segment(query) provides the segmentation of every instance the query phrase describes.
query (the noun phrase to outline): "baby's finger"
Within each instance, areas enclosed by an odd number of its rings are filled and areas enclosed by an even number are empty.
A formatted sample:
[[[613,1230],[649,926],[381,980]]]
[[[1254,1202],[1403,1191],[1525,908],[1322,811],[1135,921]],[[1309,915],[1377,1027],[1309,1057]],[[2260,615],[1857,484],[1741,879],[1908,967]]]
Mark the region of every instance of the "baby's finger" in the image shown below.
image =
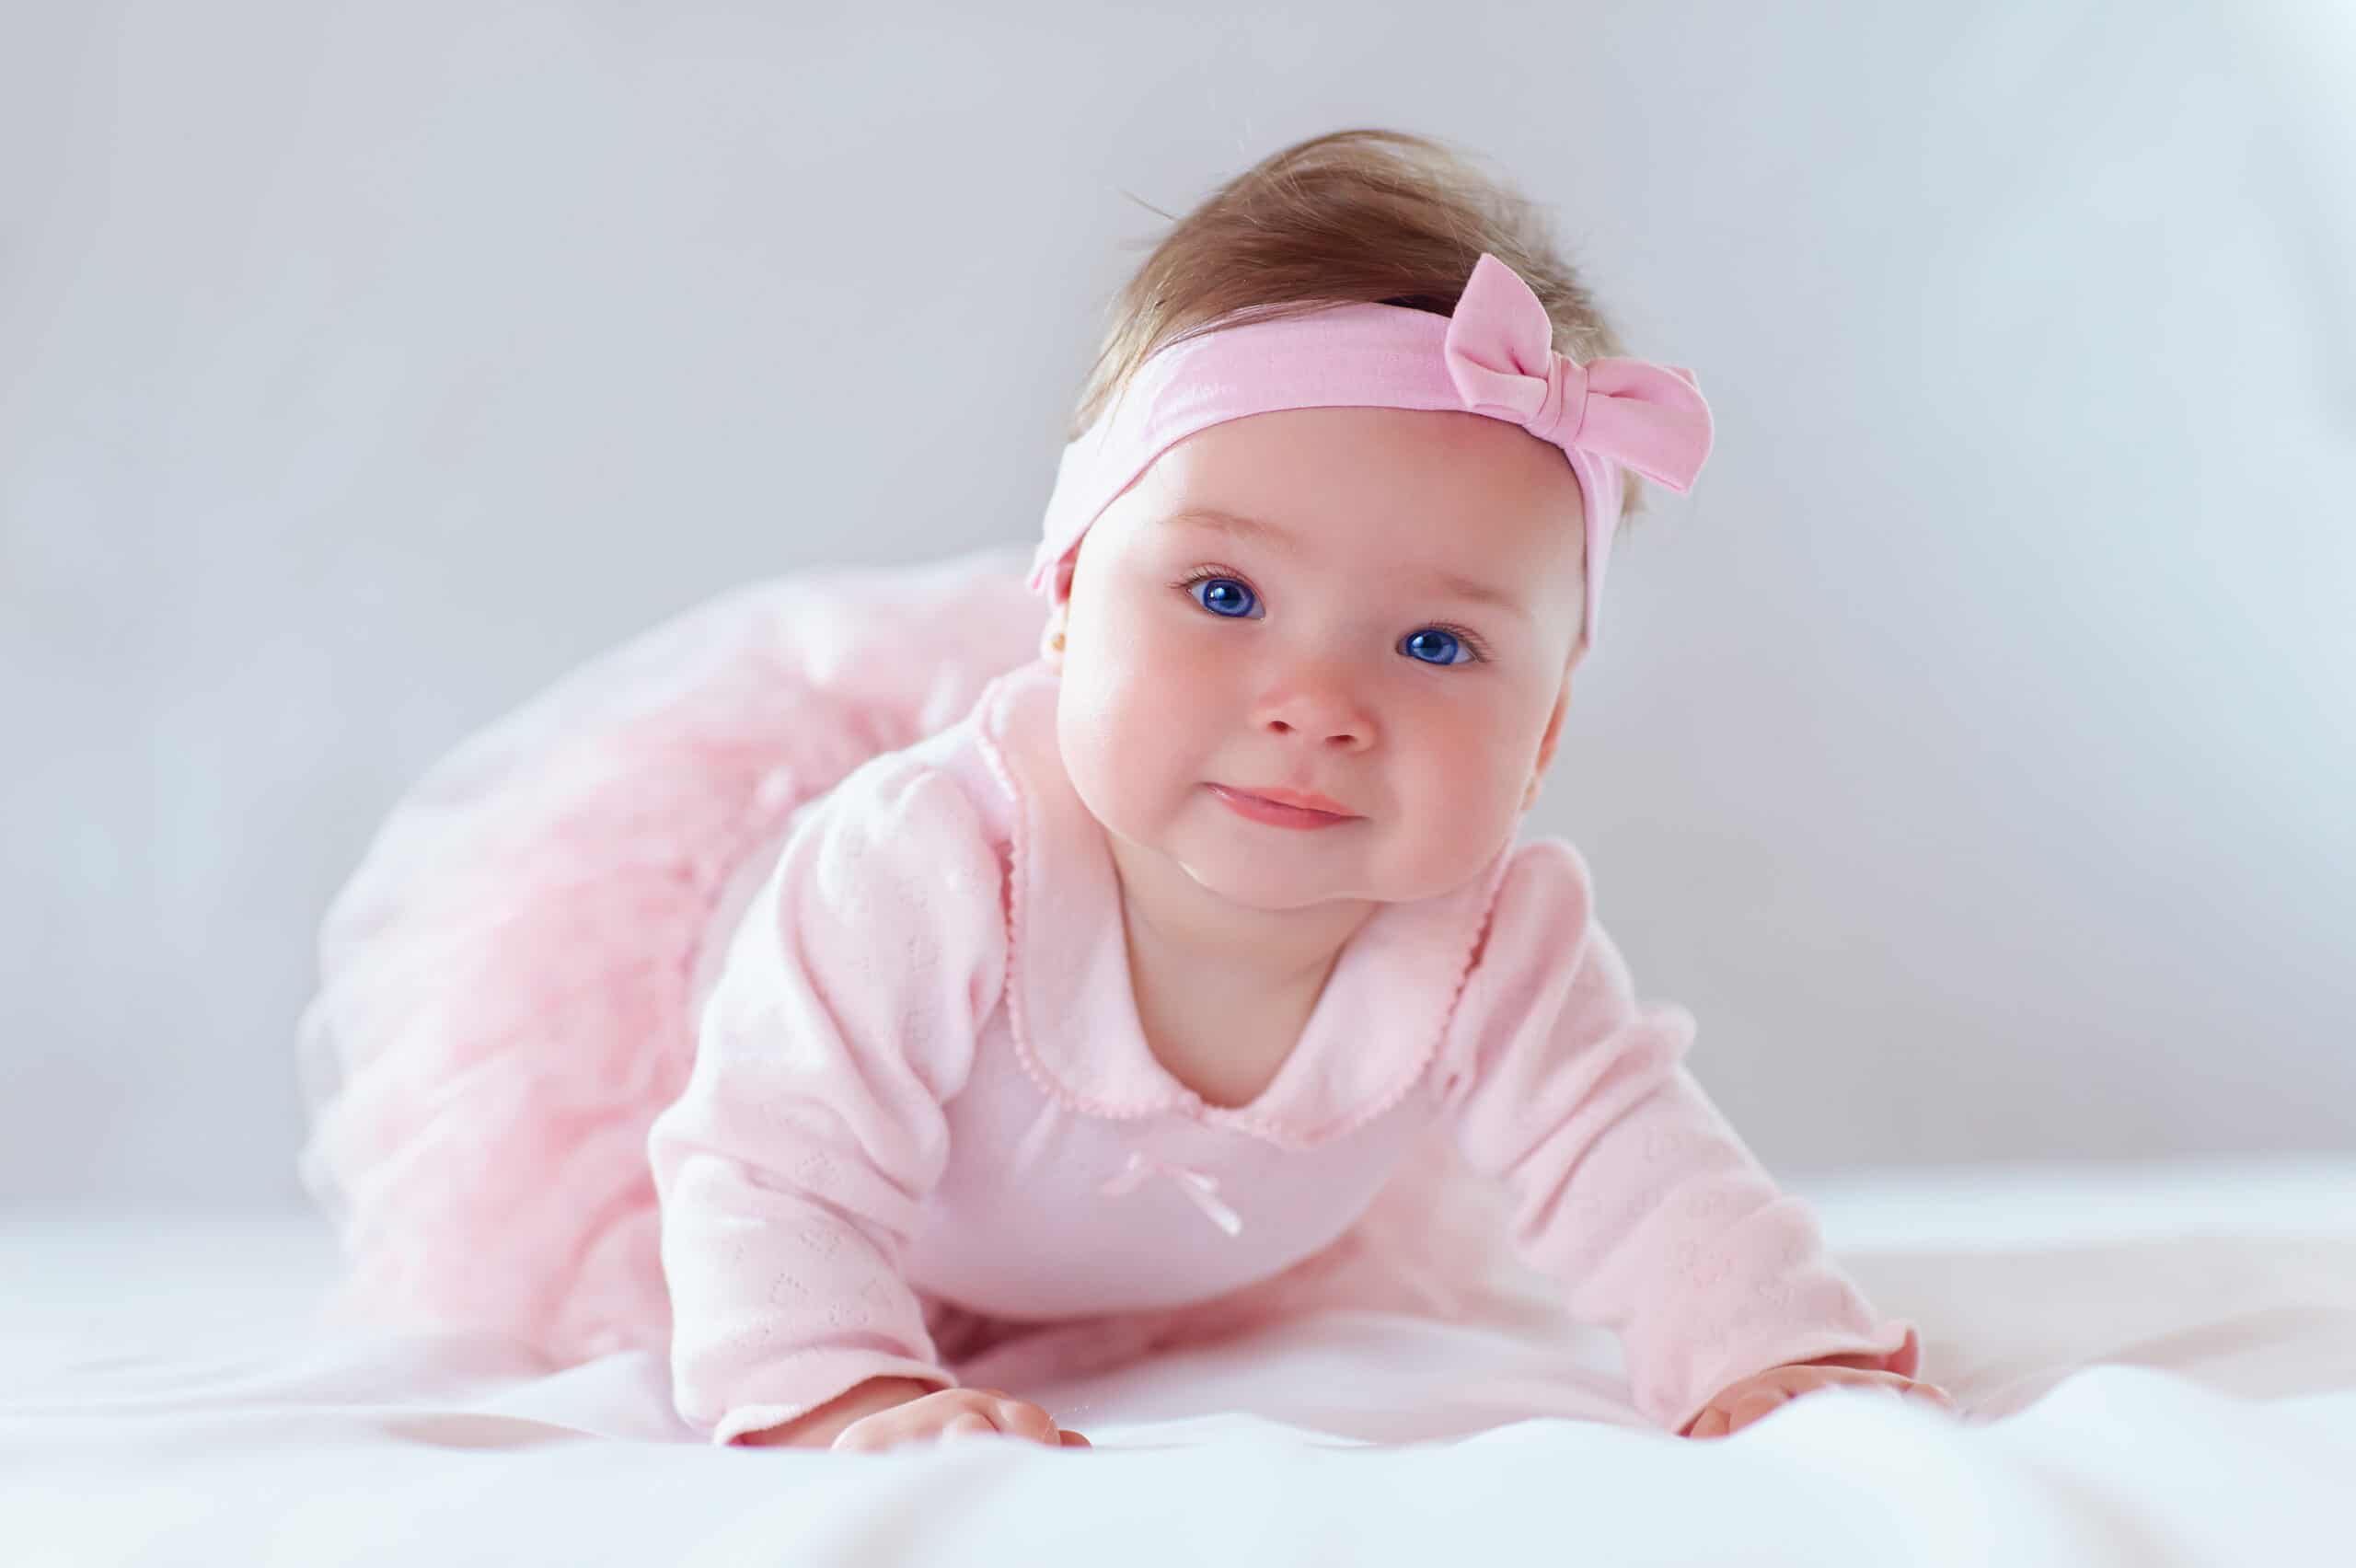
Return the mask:
[[[1093,1445],[1081,1434],[1067,1429],[1059,1429],[1058,1435],[1060,1447],[1088,1448]]]
[[[993,1413],[999,1431],[1050,1445],[1056,1444],[1057,1428],[1051,1415],[1044,1409],[1034,1404],[1009,1398],[996,1401]]]
[[[865,1417],[849,1425],[835,1437],[829,1447],[836,1451],[851,1452],[874,1452],[885,1450],[910,1435],[901,1425],[888,1419],[890,1412],[885,1412]]]
[[[1877,1389],[1894,1394],[1901,1389],[1907,1380],[1898,1375],[1879,1370],[1863,1370],[1836,1367],[1807,1366],[1776,1369],[1766,1375],[1780,1386],[1796,1392],[1808,1391],[1828,1387]]]
[[[1844,1372],[1835,1380],[1842,1386],[1871,1389],[1896,1397],[1920,1400],[1933,1404],[1951,1405],[1952,1401],[1944,1389],[1892,1373],[1878,1371]]]
[[[939,1428],[939,1435],[944,1439],[983,1435],[997,1435],[1000,1429],[987,1416],[977,1412],[966,1411],[951,1417]]]

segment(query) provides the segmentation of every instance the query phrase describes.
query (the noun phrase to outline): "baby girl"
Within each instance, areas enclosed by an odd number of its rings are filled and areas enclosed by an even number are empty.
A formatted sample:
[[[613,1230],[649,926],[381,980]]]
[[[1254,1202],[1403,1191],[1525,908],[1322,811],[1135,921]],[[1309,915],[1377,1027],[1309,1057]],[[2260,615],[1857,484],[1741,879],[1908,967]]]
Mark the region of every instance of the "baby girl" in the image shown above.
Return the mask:
[[[325,1090],[304,1174],[348,1223],[355,1310],[506,1328],[564,1357],[659,1345],[682,1417],[714,1442],[874,1449],[970,1430],[1086,1447],[1009,1386],[1330,1300],[1380,1196],[1415,1207],[1427,1144],[1509,1202],[1512,1252],[1623,1343],[1634,1408],[1670,1433],[1719,1436],[1812,1389],[1871,1385],[1946,1404],[1923,1382],[1913,1325],[1877,1315],[1680,1064],[1694,1021],[1681,1008],[1639,1005],[1573,846],[1516,834],[1555,756],[1577,669],[1596,646],[1609,547],[1644,478],[1683,491],[1708,453],[1711,417],[1691,372],[1630,358],[1522,205],[1426,140],[1356,131],[1291,147],[1229,183],[1177,225],[1126,286],[1059,467],[1029,582],[1045,622],[976,577],[812,576],[787,590],[809,617],[715,634],[584,676],[450,764],[398,815],[331,920],[308,1058],[345,1078]],[[1431,1205],[1427,1261],[1461,1245]],[[464,957],[468,928],[510,966]]]

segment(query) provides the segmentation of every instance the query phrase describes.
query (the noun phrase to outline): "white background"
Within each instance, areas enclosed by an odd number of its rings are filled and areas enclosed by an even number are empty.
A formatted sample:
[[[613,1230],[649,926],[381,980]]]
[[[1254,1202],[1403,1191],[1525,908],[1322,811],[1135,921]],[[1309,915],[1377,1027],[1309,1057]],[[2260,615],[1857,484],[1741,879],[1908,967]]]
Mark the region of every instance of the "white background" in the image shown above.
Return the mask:
[[[1294,6],[1226,21],[1172,7],[916,4],[805,19],[803,6],[235,3],[0,5],[0,1200],[298,1203],[293,1025],[312,983],[316,923],[394,798],[447,747],[588,656],[732,586],[806,565],[900,561],[1030,540],[1105,299],[1172,213],[1288,142],[1349,124],[1393,125],[1457,142],[1542,201],[1636,355],[1695,367],[1715,411],[1719,444],[1692,498],[1667,495],[1615,549],[1605,627],[1533,826],[1580,845],[1642,994],[1694,1009],[1694,1071],[1773,1168],[2356,1148],[2356,45],[2346,7],[2108,3]]]

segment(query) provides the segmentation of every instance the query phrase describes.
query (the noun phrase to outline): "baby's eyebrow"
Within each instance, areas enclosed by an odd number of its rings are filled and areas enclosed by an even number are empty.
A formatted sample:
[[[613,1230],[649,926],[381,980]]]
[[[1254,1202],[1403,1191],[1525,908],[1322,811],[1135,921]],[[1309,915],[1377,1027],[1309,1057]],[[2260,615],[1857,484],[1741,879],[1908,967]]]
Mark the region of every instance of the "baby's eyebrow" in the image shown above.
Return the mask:
[[[1164,522],[1183,524],[1260,541],[1279,551],[1296,556],[1301,550],[1297,537],[1267,522],[1215,508],[1191,507],[1167,515]],[[1498,587],[1452,572],[1434,571],[1427,580],[1444,591],[1465,601],[1485,605],[1527,620],[1530,614],[1519,597]]]

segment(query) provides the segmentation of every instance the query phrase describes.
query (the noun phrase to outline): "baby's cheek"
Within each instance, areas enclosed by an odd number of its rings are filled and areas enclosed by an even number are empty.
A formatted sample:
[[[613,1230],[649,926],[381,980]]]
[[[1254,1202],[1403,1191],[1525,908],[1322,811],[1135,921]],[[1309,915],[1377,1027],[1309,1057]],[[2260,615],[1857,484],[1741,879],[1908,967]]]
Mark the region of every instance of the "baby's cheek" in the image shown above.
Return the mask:
[[[1403,869],[1405,877],[1421,885],[1426,895],[1452,888],[1481,869],[1512,837],[1520,817],[1519,806],[1526,778],[1507,778],[1495,763],[1492,739],[1477,735],[1430,742],[1414,748],[1409,844],[1413,866]]]
[[[1173,816],[1188,806],[1189,787],[1199,768],[1197,729],[1179,693],[1165,693],[1158,701],[1133,692],[1110,690],[1098,700],[1068,709],[1062,744],[1068,771],[1083,801],[1106,826],[1145,842],[1165,831]]]

